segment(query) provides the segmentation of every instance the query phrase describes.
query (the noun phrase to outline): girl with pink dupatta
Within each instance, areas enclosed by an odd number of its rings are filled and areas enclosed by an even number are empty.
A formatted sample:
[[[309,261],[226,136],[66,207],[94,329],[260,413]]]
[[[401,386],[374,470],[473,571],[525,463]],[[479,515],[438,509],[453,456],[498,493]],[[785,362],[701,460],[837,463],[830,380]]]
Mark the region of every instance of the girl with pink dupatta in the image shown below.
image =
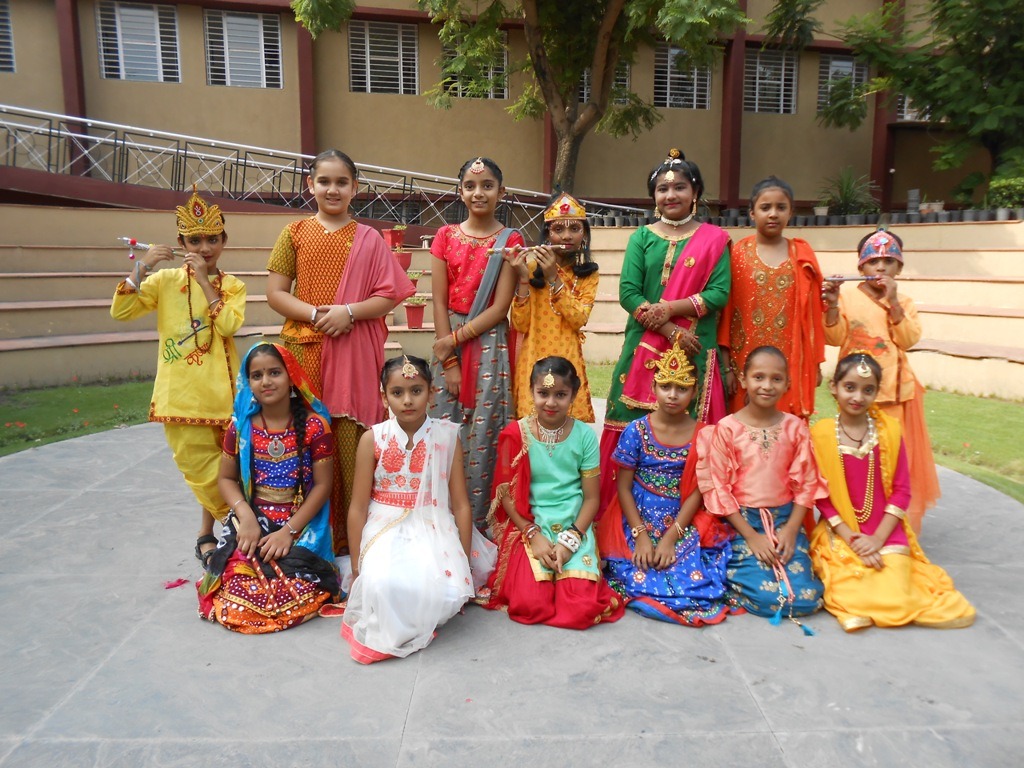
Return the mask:
[[[614,370],[600,446],[601,464],[601,511],[616,495],[616,466],[611,457],[627,424],[657,408],[652,384],[656,362],[676,340],[695,366],[699,393],[691,406],[691,415],[699,421],[714,425],[726,412],[724,388],[716,343],[719,313],[727,301],[731,284],[728,234],[720,228],[694,220],[704,187],[699,168],[674,148],[648,176],[648,189],[660,214],[660,221],[637,230],[631,237],[626,250],[619,285],[620,305],[629,313],[621,355]]]
[[[286,320],[279,336],[298,361],[330,413],[335,443],[334,484],[331,499],[331,526],[336,554],[347,548],[346,518],[354,478],[356,446],[363,432],[386,417],[375,374],[383,365],[387,329],[384,318],[396,305],[416,292],[414,287],[375,229],[355,222],[348,208],[358,189],[358,173],[353,161],[338,149],[325,150],[311,162],[307,184],[317,203],[317,215],[289,224],[278,238],[268,263],[267,301]]]

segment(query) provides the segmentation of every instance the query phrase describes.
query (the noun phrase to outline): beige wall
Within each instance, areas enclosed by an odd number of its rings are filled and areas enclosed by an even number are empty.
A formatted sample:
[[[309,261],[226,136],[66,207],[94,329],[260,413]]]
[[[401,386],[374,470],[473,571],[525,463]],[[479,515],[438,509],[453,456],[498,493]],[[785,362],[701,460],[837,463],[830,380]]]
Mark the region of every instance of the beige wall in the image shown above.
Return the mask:
[[[968,175],[977,171],[987,175],[992,170],[988,154],[981,150],[976,150],[961,167],[950,171],[935,171],[932,167],[935,157],[932,149],[955,135],[943,133],[934,133],[926,128],[906,126],[895,130],[894,137],[896,162],[894,166],[892,199],[894,207],[902,207],[906,204],[908,190],[914,188],[920,189],[921,194],[931,201],[944,200],[953,202],[953,189]],[[975,197],[975,203],[981,204],[985,188],[981,187]]]
[[[63,89],[60,74],[60,52],[54,4],[51,0],[39,0],[31,2],[21,1],[10,2],[11,23],[14,43],[15,73],[0,73],[0,102],[45,111],[64,113]]]
[[[419,25],[419,95],[353,93],[349,89],[348,33],[326,32],[314,42],[316,82],[316,117],[319,148],[339,147],[358,162],[453,177],[465,160],[478,155],[491,156],[503,170],[506,185],[539,190],[543,182],[543,121],[515,121],[504,111],[522,91],[522,76],[511,77],[509,100],[457,99],[450,111],[431,108],[423,94],[439,80],[439,70],[435,62],[442,51],[433,26],[424,24]],[[522,36],[510,33],[511,58],[522,55]]]
[[[79,10],[86,102],[90,117],[110,122],[158,128],[165,131],[295,152],[300,151],[298,115],[298,76],[296,62],[296,25],[291,15],[282,14],[282,59],[283,89],[263,89],[207,85],[203,16],[201,7],[177,4],[180,83],[155,83],[101,78],[97,45],[96,14],[94,0],[81,0]]]
[[[826,34],[835,33],[840,23],[855,15],[862,15],[879,9],[883,3],[879,0],[826,0],[814,14],[815,18],[820,21]],[[746,28],[750,34],[764,34],[764,20],[775,5],[775,0],[749,0],[746,13],[754,21]],[[916,0],[910,0],[911,4]]]

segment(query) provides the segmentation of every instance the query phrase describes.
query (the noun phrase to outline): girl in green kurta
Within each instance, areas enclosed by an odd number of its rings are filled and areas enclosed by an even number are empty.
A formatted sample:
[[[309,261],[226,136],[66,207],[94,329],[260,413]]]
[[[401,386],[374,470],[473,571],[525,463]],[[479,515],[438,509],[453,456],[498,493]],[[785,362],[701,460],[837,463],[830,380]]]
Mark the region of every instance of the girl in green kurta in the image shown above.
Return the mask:
[[[648,176],[648,189],[660,214],[660,221],[637,230],[627,244],[619,286],[620,305],[629,313],[622,352],[613,373],[600,447],[601,463],[601,511],[616,494],[614,463],[610,460],[625,425],[657,407],[652,386],[654,367],[649,365],[677,340],[697,369],[698,392],[691,407],[694,417],[705,423],[714,423],[725,414],[725,402],[716,341],[719,312],[726,304],[731,284],[728,234],[716,226],[695,221],[697,207],[704,188],[699,168],[674,149]]]

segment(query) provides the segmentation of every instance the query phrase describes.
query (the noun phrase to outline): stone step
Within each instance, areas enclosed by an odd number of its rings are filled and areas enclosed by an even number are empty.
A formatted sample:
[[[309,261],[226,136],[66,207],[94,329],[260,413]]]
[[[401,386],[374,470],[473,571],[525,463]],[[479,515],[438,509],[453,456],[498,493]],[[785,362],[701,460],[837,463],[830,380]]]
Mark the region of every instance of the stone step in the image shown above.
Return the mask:
[[[917,306],[923,332],[926,337],[952,342],[1013,347],[1024,338],[1024,310],[987,307],[921,304]]]

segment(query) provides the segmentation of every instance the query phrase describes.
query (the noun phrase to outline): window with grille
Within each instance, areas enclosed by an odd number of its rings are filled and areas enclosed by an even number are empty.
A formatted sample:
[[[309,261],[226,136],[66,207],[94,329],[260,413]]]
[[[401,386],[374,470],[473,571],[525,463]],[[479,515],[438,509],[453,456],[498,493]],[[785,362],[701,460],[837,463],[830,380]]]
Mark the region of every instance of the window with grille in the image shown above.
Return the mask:
[[[355,92],[405,94],[418,94],[418,49],[416,25],[366,21],[349,21],[350,72],[350,89]]]
[[[618,90],[623,90],[627,91],[631,89],[630,66],[628,62],[620,60],[616,66],[614,83],[613,84],[613,93]],[[580,103],[586,103],[590,101],[591,87],[591,69],[588,67],[584,72],[581,79],[579,91],[580,93]],[[627,99],[620,97],[614,99],[614,103],[622,104],[627,103]]]
[[[851,55],[820,55],[817,104],[819,113],[828,106],[831,89],[835,82],[845,79],[849,79],[854,87],[863,86],[868,80],[868,68],[866,64],[856,61]]]
[[[204,14],[208,84],[244,87],[267,88],[282,88],[282,65],[280,20],[277,15],[206,10]]]
[[[159,5],[101,0],[97,6],[97,25],[101,73],[104,78],[157,82],[180,82],[176,9],[170,5]]]
[[[711,73],[709,68],[687,67],[684,54],[681,49],[663,42],[657,45],[655,52],[654,89],[654,103],[655,107],[697,109],[706,110],[710,108]]]
[[[798,56],[795,52],[766,49],[747,49],[746,54],[744,76],[744,110],[750,112],[785,114],[796,114],[797,70]]]
[[[928,121],[930,117],[927,109],[921,108],[916,108],[910,98],[904,94],[899,94],[897,102],[897,120],[910,122],[921,121]]]
[[[454,97],[469,98],[508,99],[508,89],[506,76],[508,67],[507,35],[502,31],[502,50],[500,58],[489,67],[486,74],[492,84],[490,89],[485,93],[471,93],[463,79],[456,75],[448,76],[444,82],[444,89]],[[455,58],[457,54],[454,49],[446,47],[444,51],[444,57],[449,60]]]
[[[10,5],[9,0],[0,0],[0,72],[15,72],[15,65],[13,35],[10,14]]]

